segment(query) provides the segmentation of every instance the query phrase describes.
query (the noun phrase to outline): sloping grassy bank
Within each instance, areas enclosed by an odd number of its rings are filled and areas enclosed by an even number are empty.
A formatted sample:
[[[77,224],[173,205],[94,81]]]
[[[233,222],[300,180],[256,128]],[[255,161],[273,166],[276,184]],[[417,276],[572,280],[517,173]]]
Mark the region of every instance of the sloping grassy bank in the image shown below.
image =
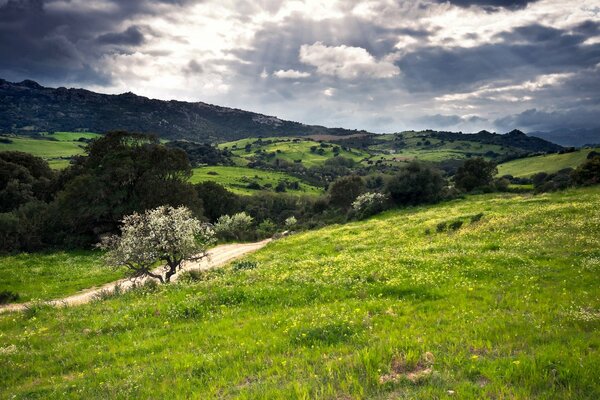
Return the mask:
[[[445,398],[592,399],[600,398],[600,294],[598,278],[600,271],[600,187],[537,196],[508,194],[476,196],[439,205],[389,212],[370,220],[300,234],[278,241],[252,256],[243,268],[233,266],[206,273],[193,282],[134,291],[114,298],[71,309],[33,309],[26,313],[0,316],[0,390],[4,398],[136,398],[347,399]]]

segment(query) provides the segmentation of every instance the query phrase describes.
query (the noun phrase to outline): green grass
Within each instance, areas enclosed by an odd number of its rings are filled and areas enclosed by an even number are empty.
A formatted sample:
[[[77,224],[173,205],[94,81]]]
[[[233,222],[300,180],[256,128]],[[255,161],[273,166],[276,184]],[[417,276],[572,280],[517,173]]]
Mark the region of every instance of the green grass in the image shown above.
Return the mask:
[[[517,177],[529,177],[539,172],[553,173],[565,168],[574,168],[586,161],[587,155],[592,151],[600,152],[600,148],[591,149],[591,148],[578,150],[574,152],[562,154],[550,154],[513,160],[502,164],[498,165],[498,176],[509,175]]]
[[[45,134],[41,135],[55,140],[47,140],[43,138],[36,139],[22,136],[4,136],[12,141],[12,143],[0,143],[0,151],[19,151],[29,153],[47,160],[52,168],[57,169],[61,169],[69,166],[69,159],[74,156],[83,154],[86,143],[77,141],[79,138],[92,139],[99,137],[99,134],[91,133],[65,132],[58,132],[51,134]]]
[[[10,137],[13,143],[8,144],[4,143],[0,143],[0,151],[19,151],[29,153],[45,159],[55,159],[63,157],[70,157],[74,155],[83,154],[83,147],[86,143],[59,141],[53,141],[41,139],[36,139],[20,137]]]
[[[249,258],[258,263],[255,269],[236,271],[231,266],[204,274],[199,282],[170,285],[154,290],[140,290],[88,305],[64,309],[34,309],[27,313],[0,316],[0,355],[3,367],[0,371],[0,398],[105,398],[376,399],[482,399],[600,399],[600,286],[600,215],[597,211],[600,187],[535,196],[508,194],[481,195],[432,206],[389,212],[370,220],[295,235],[274,243]],[[436,233],[437,223],[464,221],[457,231]],[[481,220],[471,223],[472,216],[483,213]]]
[[[96,139],[102,136],[101,134],[85,132],[55,132],[50,134],[46,133],[43,136],[57,140],[69,142],[76,141],[81,138],[84,139]]]
[[[264,190],[273,190],[280,181],[286,180],[292,182],[300,182],[300,190],[287,189],[286,193],[316,195],[322,193],[322,190],[314,186],[310,185],[295,177],[281,172],[267,171],[243,167],[217,166],[212,166],[208,167],[201,167],[193,169],[193,175],[190,180],[193,184],[205,181],[214,181],[224,186],[228,189],[236,193],[245,195],[258,193],[260,190],[249,189],[247,185],[251,182],[256,182],[262,186],[271,185],[271,187]]]
[[[273,153],[276,158],[292,163],[298,160],[302,160],[301,164],[306,167],[318,166],[324,164],[326,160],[334,157],[333,147],[338,145],[324,143],[330,147],[323,147],[323,155],[316,152],[311,152],[310,148],[314,146],[320,148],[321,143],[315,141],[290,137],[278,137],[274,138],[262,138],[263,141],[273,141],[273,143],[265,143],[261,144],[257,143],[258,138],[251,138],[219,144],[218,148],[226,148],[232,151],[234,155],[245,160],[256,158],[256,151],[262,150],[267,153]],[[370,155],[357,149],[346,150],[340,149],[339,156],[352,159],[359,162]],[[246,144],[252,144],[252,148],[250,152],[245,151]]]
[[[443,161],[449,159],[465,159],[469,157],[482,157],[489,160],[493,158],[487,153],[492,152],[499,154],[506,154],[518,152],[518,150],[498,145],[486,144],[464,140],[444,141],[434,138],[422,133],[409,132],[405,132],[401,135],[403,143],[401,148],[396,147],[394,139],[396,136],[392,134],[379,135],[377,136],[379,143],[368,147],[371,151],[385,154],[386,163],[403,162],[414,159],[436,162]],[[377,154],[370,160],[375,161],[381,159],[381,155]]]
[[[35,299],[47,300],[66,296],[87,288],[116,280],[123,277],[123,272],[106,267],[102,262],[99,252],[83,251],[67,251],[51,253],[25,253],[17,255],[0,256],[0,291],[9,290],[20,294],[19,303]]]

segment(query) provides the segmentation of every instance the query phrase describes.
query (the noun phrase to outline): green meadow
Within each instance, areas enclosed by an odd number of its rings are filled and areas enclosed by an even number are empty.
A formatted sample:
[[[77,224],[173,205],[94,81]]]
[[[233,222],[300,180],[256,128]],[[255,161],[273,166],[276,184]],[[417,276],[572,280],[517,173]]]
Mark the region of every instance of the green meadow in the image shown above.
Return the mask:
[[[100,252],[79,250],[75,251],[64,251],[48,253],[21,253],[17,255],[0,255],[0,292],[6,290],[19,294],[19,302],[34,300],[48,300],[62,297],[73,294],[84,289],[114,281],[123,277],[123,271],[106,267],[102,261]]]
[[[274,138],[262,138],[263,143],[257,142],[257,138],[244,139],[220,144],[219,148],[230,150],[236,156],[246,160],[256,157],[256,152],[272,153],[277,158],[288,162],[293,163],[297,160],[301,160],[301,164],[306,167],[322,165],[327,160],[336,156],[332,149],[335,147],[340,147],[339,156],[346,158],[353,159],[357,163],[370,155],[357,149],[343,150],[340,145],[324,143],[328,147],[321,147],[321,142],[292,137],[276,137]],[[315,147],[322,150],[321,154],[316,151],[311,151],[311,147]],[[245,146],[250,143],[252,147],[250,151],[246,151]],[[267,142],[272,140],[272,144]]]
[[[265,190],[273,191],[280,181],[299,182],[299,189],[286,189],[286,193],[299,194],[316,195],[322,193],[322,190],[306,183],[300,179],[282,172],[268,171],[243,167],[221,166],[195,167],[190,182],[197,183],[207,181],[214,181],[224,186],[229,190],[238,194],[248,195],[260,192],[259,190],[249,188],[248,185],[254,182],[263,187],[267,186]]]
[[[488,144],[464,140],[444,141],[421,133],[411,132],[405,132],[400,136],[402,145],[400,145],[394,140],[398,136],[391,134],[377,135],[379,143],[369,146],[369,150],[386,154],[385,161],[397,161],[401,162],[414,159],[436,162],[443,161],[449,159],[464,159],[470,157],[476,157],[480,156],[488,160],[491,159],[490,152],[503,154],[511,152],[515,150],[498,145]],[[374,161],[380,159],[381,155],[376,155],[371,159]]]
[[[225,267],[161,287],[149,286],[83,306],[61,309],[36,306],[24,313],[0,315],[0,398],[76,398],[365,399],[482,399],[600,399],[600,292],[598,278],[600,271],[600,186],[542,195],[492,194],[473,196],[436,205],[389,211],[369,220],[300,233],[272,243],[248,258],[254,268]]]
[[[566,168],[574,168],[586,161],[587,155],[592,151],[600,152],[600,148],[584,148],[571,153],[557,154],[549,154],[513,160],[502,164],[498,165],[498,176],[508,175],[512,175],[516,177],[529,177],[539,172],[553,173]]]
[[[2,138],[8,138],[13,143],[4,143],[0,142],[0,151],[19,151],[29,153],[47,160],[52,168],[57,169],[61,169],[69,166],[69,159],[74,156],[84,154],[85,142],[78,141],[79,138],[92,139],[101,135],[93,133],[63,132],[57,132],[50,134],[44,134],[37,138],[22,136],[2,136]]]

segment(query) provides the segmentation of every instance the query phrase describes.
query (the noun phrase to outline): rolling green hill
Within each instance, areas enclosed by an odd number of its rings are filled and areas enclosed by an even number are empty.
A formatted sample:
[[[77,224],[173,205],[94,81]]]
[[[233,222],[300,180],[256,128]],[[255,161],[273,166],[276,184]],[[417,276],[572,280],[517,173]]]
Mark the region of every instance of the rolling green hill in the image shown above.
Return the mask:
[[[482,157],[488,160],[500,160],[506,157],[522,156],[531,152],[550,151],[559,151],[561,147],[536,138],[529,137],[520,132],[516,131],[503,135],[494,134],[483,131],[476,134],[464,134],[449,132],[425,131],[407,131],[396,134],[374,135],[354,145],[362,144],[371,152],[376,153],[369,161],[382,160],[386,163],[400,163],[415,159],[426,161],[438,162],[451,159],[459,160],[474,157]]]
[[[291,194],[301,194],[314,195],[322,193],[321,189],[308,184],[297,178],[281,172],[267,171],[256,169],[241,167],[219,166],[204,167],[194,168],[192,178],[189,180],[193,183],[197,183],[205,181],[214,181],[224,186],[231,191],[235,193],[247,195],[256,193],[261,190],[273,191],[280,182],[285,181],[292,183],[297,181],[298,189],[287,187],[285,191]],[[261,188],[253,188],[253,183],[260,185]]]
[[[251,138],[230,142],[222,143],[217,147],[229,150],[236,156],[242,159],[246,162],[253,160],[263,160],[272,164],[277,159],[283,160],[290,163],[300,162],[303,166],[308,167],[324,164],[326,160],[332,158],[337,154],[342,157],[352,159],[358,162],[370,156],[366,152],[354,149],[344,148],[339,145],[294,137],[284,137],[276,138]],[[337,148],[336,152],[333,151]]]
[[[575,168],[586,160],[587,155],[592,151],[600,152],[600,148],[586,148],[574,152],[561,154],[550,154],[524,158],[514,160],[498,165],[498,176],[511,175],[515,177],[529,177],[539,172],[553,173],[565,168]]]
[[[299,234],[277,241],[250,257],[256,267],[243,270],[229,267],[204,273],[196,280],[154,288],[149,287],[79,307],[52,309],[36,306],[21,315],[0,315],[1,396],[21,398],[104,398],[381,399],[485,398],[536,399],[562,398],[593,399],[600,398],[600,291],[597,278],[600,271],[600,216],[597,211],[600,186],[543,195],[488,194],[431,206],[392,211],[366,221]],[[460,220],[464,225],[455,231],[436,233],[436,225]]]
[[[44,134],[33,137],[8,135],[0,136],[1,139],[7,139],[11,143],[0,142],[0,151],[19,151],[29,153],[47,160],[52,168],[59,169],[68,166],[70,157],[84,153],[85,142],[78,139],[92,139],[98,137],[98,134],[90,133],[66,132],[58,132],[51,134]]]

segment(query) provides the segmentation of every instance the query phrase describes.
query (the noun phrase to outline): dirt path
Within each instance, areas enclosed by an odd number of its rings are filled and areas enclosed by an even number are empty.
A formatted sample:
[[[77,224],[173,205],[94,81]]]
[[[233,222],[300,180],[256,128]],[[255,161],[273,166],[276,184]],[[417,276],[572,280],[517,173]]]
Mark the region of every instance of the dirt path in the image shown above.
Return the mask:
[[[221,266],[237,258],[260,249],[270,242],[273,239],[267,239],[260,242],[253,243],[233,244],[228,244],[215,247],[208,252],[209,257],[196,262],[192,262],[184,263],[181,270],[170,279],[175,282],[183,270],[205,270]],[[87,303],[93,300],[96,296],[102,292],[110,293],[114,291],[115,286],[119,286],[121,290],[127,290],[132,288],[136,284],[142,283],[147,279],[138,279],[135,281],[128,279],[122,279],[63,298],[48,301],[45,303],[55,306],[69,306]],[[0,305],[0,313],[12,311],[23,311],[30,303],[20,303],[18,304],[12,304]],[[162,272],[162,268],[156,269]]]

